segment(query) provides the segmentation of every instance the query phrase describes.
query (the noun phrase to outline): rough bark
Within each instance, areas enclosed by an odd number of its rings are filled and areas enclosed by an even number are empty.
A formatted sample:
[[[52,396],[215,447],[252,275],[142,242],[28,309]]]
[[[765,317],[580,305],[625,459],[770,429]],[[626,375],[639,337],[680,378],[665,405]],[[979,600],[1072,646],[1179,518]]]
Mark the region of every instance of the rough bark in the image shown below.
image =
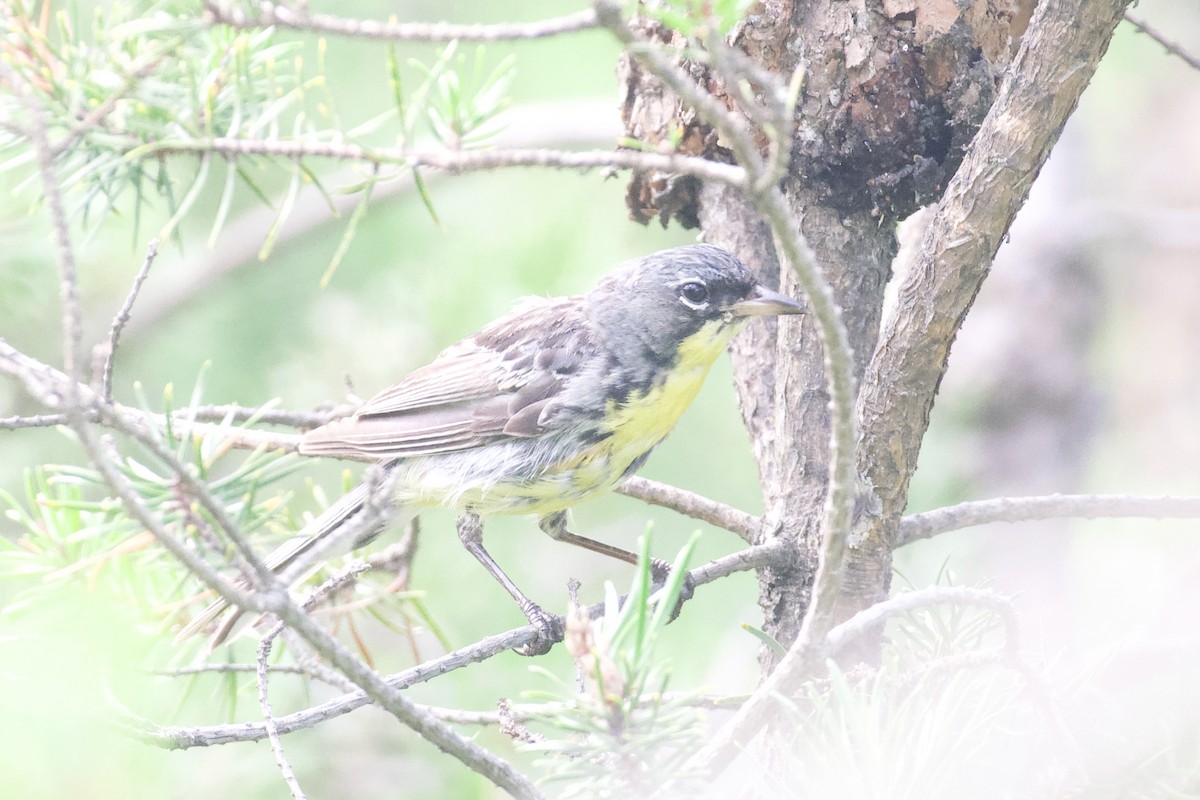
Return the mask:
[[[860,377],[860,471],[874,495],[843,573],[843,595],[837,616],[844,618],[886,596],[890,580],[892,542],[950,345],[1014,214],[1105,47],[1125,3],[1115,0],[1093,0],[1090,11],[1062,0],[1045,0],[1035,51],[1010,72],[1003,104],[994,104],[1028,11],[1007,0],[981,0],[968,4],[945,0],[822,0],[810,3],[764,0],[732,35],[733,42],[771,71],[787,77],[799,65],[805,69],[791,167],[782,187],[843,310]],[[792,565],[759,573],[765,630],[785,645],[793,640],[806,610],[820,542],[820,522],[827,481],[829,424],[822,352],[810,322],[753,329],[736,342],[733,351],[739,395],[760,471],[766,508],[763,539],[780,536],[794,543]],[[630,187],[633,216],[702,224],[707,240],[735,250],[768,281],[794,291],[793,275],[780,267],[763,222],[731,189],[672,185],[669,176],[650,176]],[[718,141],[652,79],[626,66],[625,120],[629,134],[657,145],[682,128],[688,152],[727,159]],[[894,223],[940,195],[942,200],[914,269],[880,337],[885,287],[896,250]],[[721,97],[723,87],[710,75],[692,65],[692,73]],[[980,142],[975,137],[988,113],[993,122]],[[764,654],[764,668],[773,667],[773,655]]]

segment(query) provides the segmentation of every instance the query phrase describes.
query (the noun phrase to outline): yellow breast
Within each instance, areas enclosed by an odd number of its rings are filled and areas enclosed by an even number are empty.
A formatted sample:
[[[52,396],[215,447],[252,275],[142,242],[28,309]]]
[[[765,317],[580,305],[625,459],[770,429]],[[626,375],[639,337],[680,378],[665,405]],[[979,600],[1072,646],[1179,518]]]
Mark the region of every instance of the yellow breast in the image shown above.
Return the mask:
[[[657,445],[673,428],[698,393],[710,369],[740,326],[713,321],[681,343],[676,364],[669,374],[645,391],[632,394],[624,403],[610,402],[605,418],[605,427],[612,433],[605,441],[609,463],[606,468],[617,478],[637,459]]]

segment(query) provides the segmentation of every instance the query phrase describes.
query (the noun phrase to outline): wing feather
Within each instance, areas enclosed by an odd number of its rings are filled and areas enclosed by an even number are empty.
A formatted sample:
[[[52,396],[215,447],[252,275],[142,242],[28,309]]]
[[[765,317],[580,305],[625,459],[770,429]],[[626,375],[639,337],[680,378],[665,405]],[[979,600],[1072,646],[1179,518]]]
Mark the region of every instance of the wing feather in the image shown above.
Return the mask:
[[[411,457],[470,449],[511,438],[540,436],[549,430],[554,404],[595,345],[580,298],[562,298],[528,303],[474,335],[444,350],[435,360],[370,399],[354,416],[329,423],[306,434],[299,449],[307,454],[374,459]]]

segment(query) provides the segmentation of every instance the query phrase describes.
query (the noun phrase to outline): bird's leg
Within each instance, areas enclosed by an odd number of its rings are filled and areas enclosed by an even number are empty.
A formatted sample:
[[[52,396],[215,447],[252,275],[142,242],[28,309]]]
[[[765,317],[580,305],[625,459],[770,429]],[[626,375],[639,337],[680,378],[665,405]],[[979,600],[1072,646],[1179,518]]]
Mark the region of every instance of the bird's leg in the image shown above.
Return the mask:
[[[554,540],[570,544],[635,565],[638,563],[638,556],[632,552],[576,534],[567,529],[567,512],[561,511],[541,517],[538,526]],[[655,584],[664,585],[672,568],[668,562],[657,558],[651,558],[651,574]],[[680,595],[680,601],[671,617],[672,621],[678,614],[682,603],[693,596],[695,586],[689,574],[685,578]]]
[[[483,547],[482,542],[483,527],[480,517],[473,512],[464,511],[457,520],[457,532],[463,545],[505,589],[514,599],[529,622],[539,630],[538,638],[526,645],[515,649],[518,654],[532,656],[546,654],[556,642],[563,639],[563,629],[555,616],[548,613],[522,593]]]

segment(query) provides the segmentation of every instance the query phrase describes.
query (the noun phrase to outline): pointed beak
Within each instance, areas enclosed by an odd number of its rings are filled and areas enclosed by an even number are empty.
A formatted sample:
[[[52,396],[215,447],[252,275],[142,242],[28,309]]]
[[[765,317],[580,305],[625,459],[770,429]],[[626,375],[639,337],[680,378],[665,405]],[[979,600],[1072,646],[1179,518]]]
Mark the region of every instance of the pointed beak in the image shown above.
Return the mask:
[[[736,315],[745,317],[752,316],[791,315],[804,313],[804,307],[798,302],[784,295],[770,290],[758,285],[752,291],[751,296],[732,305],[729,310]]]

